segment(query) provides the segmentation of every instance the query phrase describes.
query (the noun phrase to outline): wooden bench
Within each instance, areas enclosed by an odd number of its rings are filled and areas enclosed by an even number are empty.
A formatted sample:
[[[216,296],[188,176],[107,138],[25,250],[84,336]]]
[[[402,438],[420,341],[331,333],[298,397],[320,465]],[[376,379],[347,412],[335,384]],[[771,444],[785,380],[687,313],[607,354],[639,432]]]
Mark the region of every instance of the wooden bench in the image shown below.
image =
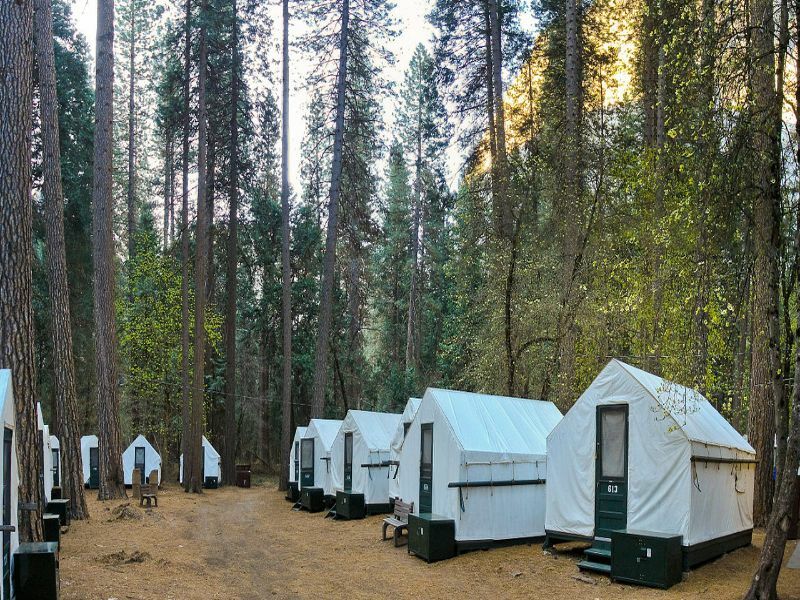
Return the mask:
[[[400,539],[404,531],[406,535],[406,539],[405,543],[407,543],[408,525],[408,518],[409,514],[413,513],[414,503],[404,503],[401,499],[397,499],[394,504],[393,516],[384,518],[383,522],[382,541],[387,540],[387,529],[390,525],[394,527],[393,533],[394,545],[396,547],[400,546]]]

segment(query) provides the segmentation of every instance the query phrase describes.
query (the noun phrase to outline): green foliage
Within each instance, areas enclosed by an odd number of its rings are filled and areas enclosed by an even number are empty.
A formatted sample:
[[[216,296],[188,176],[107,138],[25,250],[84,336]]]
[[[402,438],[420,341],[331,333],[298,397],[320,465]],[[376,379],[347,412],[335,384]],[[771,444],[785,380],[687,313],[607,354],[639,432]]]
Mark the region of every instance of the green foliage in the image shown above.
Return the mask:
[[[117,310],[121,358],[125,367],[124,404],[128,434],[154,434],[164,444],[177,444],[181,433],[180,412],[181,388],[181,271],[179,263],[173,256],[161,254],[157,234],[146,214],[137,233],[137,253],[130,262],[127,293],[118,295]],[[205,315],[206,336],[210,347],[217,350],[221,342],[222,317],[210,306]],[[190,290],[190,307],[194,307],[193,292]],[[190,323],[194,319],[190,309]]]

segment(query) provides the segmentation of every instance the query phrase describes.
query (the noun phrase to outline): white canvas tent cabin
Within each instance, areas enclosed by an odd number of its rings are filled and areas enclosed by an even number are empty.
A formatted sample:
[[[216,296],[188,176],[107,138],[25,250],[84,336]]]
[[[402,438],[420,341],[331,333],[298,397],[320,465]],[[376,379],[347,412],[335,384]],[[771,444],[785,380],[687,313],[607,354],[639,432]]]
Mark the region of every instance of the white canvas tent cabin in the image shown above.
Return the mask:
[[[202,446],[203,450],[202,457],[202,467],[203,487],[212,489],[218,487],[221,480],[221,456],[205,436],[202,436]],[[179,458],[179,483],[183,484],[183,466],[184,456],[182,453]]]
[[[54,435],[50,435],[50,445],[52,452],[52,460],[53,482],[54,486],[61,486],[61,467],[60,444],[58,438]]]
[[[421,400],[420,398],[409,398],[409,399],[401,416],[401,420],[390,443],[390,455],[389,460],[390,464],[389,483],[389,497],[391,504],[396,499],[400,497],[399,464],[400,455],[406,435],[419,407]]]
[[[607,572],[613,531],[627,530],[682,535],[683,570],[751,542],[755,451],[699,392],[665,380],[614,359],[599,374],[548,437],[548,480],[546,524],[548,543],[564,540],[584,540],[592,543],[582,567]]]
[[[87,435],[81,437],[81,453],[84,486],[91,489],[99,489],[99,444],[97,435]]]
[[[423,520],[440,521],[452,520],[454,525],[453,544],[457,550],[489,547],[497,544],[526,541],[544,536],[545,488],[549,467],[546,454],[546,437],[561,418],[561,414],[551,402],[429,388],[425,392],[402,447],[399,470],[400,496],[404,502],[414,504],[414,514]],[[434,527],[422,528],[430,532]]]
[[[349,410],[338,432],[331,448],[331,469],[336,497],[336,514],[345,518],[361,518],[368,514],[378,514],[390,512],[391,508],[389,501],[389,458],[391,441],[401,421],[401,414],[354,410]]]
[[[296,502],[299,498],[300,459],[300,443],[306,431],[307,427],[297,427],[294,436],[290,450],[287,493],[285,497],[287,501]]]
[[[15,407],[11,371],[3,368],[0,372],[0,415],[3,427],[3,447],[0,459],[0,499],[2,499],[2,524],[13,526],[14,531],[2,533],[2,578],[4,582],[11,582],[12,556],[19,545],[18,526],[18,490],[19,484],[16,442]],[[11,596],[9,589],[4,584],[0,589],[0,600],[10,600]]]
[[[320,419],[311,419],[303,437],[300,441],[300,502],[302,507],[314,512],[322,509],[323,501],[332,505],[334,494],[333,479],[331,474],[330,455],[331,447],[341,425],[342,420]]]
[[[156,483],[160,486],[161,478],[161,456],[143,435],[138,435],[123,453],[122,456],[124,483],[127,486],[132,485],[133,470],[138,468],[140,472],[141,483]],[[149,476],[152,470],[157,470],[158,482],[149,481]]]
[[[41,451],[41,460],[40,470],[42,475],[43,489],[45,496],[46,502],[50,502],[52,498],[52,489],[54,485],[53,460],[53,453],[51,443],[51,438],[49,426],[44,422],[41,404],[37,402],[37,424],[40,441]]]

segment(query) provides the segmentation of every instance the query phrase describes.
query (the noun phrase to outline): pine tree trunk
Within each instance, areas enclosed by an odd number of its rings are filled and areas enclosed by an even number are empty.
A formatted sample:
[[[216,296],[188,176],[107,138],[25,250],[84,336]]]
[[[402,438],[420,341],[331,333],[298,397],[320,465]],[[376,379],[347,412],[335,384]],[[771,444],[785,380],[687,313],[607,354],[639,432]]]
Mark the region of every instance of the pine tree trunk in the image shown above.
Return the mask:
[[[288,474],[292,435],[291,427],[292,423],[292,316],[291,297],[292,277],[290,257],[290,237],[291,233],[288,172],[289,134],[289,0],[282,0],[283,10],[283,37],[282,110],[281,195],[282,221],[282,332],[283,354],[282,381],[281,467],[279,478],[279,490],[285,490],[288,486]]]
[[[135,133],[135,89],[136,73],[135,68],[136,23],[135,19],[136,5],[136,0],[130,0],[130,29],[129,52],[129,87],[128,110],[128,170],[127,193],[127,223],[128,259],[130,260],[134,255],[136,221],[135,208],[135,154],[136,150]]]
[[[338,215],[341,184],[345,104],[345,88],[348,54],[349,20],[349,0],[343,0],[339,52],[339,59],[337,80],[335,124],[330,194],[328,205],[328,218],[322,280],[318,337],[316,351],[311,418],[319,418],[323,416],[327,383],[329,348],[329,340],[331,325],[338,227]]]
[[[99,438],[99,499],[104,500],[126,497],[121,457],[121,444],[119,422],[119,396],[118,347],[115,314],[116,276],[115,272],[113,223],[114,207],[112,183],[114,66],[113,59],[114,27],[114,0],[98,0],[97,35],[94,158],[93,220],[94,299],[97,397]]]
[[[16,414],[15,442],[19,461],[19,504],[29,504],[33,509],[19,512],[19,534],[22,541],[38,541],[42,540],[40,479],[37,467],[41,458],[41,446],[37,428],[36,409],[33,308],[32,303],[32,252],[31,143],[33,94],[32,74],[33,64],[33,4],[26,1],[14,2],[0,2],[0,86],[0,368],[11,370]]]
[[[778,275],[780,188],[778,138],[776,111],[774,24],[772,2],[768,0],[756,0],[750,3],[751,61],[750,87],[752,128],[752,145],[755,152],[753,222],[755,259],[753,287],[754,299],[750,408],[748,424],[748,439],[759,457],[755,479],[754,524],[761,527],[767,523],[772,507],[773,485],[773,449],[775,430],[775,407],[783,388],[779,366]]]
[[[237,312],[237,261],[238,243],[239,149],[238,109],[239,99],[239,29],[237,9],[237,1],[233,0],[232,5],[233,16],[231,104],[230,139],[230,165],[229,216],[226,261],[226,302],[225,339],[226,348],[225,365],[225,437],[223,464],[223,480],[227,483],[235,483],[236,418],[236,334]]]
[[[191,53],[191,0],[186,0],[185,9],[184,56],[183,103],[182,175],[181,240],[181,259],[182,281],[181,289],[182,307],[182,332],[181,336],[182,352],[182,366],[181,370],[182,388],[182,425],[181,452],[184,457],[184,485],[188,481],[189,463],[190,415],[189,370],[189,299],[188,286],[189,240],[188,205],[189,183],[189,144],[191,132],[190,105]]]
[[[506,146],[502,67],[503,62],[501,33],[502,29],[502,17],[500,3],[496,0],[488,0],[492,62],[491,63],[494,103],[496,156],[497,166],[495,173],[498,179],[497,188],[499,196],[499,221],[494,225],[502,238],[509,239],[512,234],[513,224],[513,216],[511,202],[508,196],[508,164]]]
[[[39,102],[42,149],[42,171],[47,262],[47,277],[50,300],[55,391],[55,419],[60,445],[60,459],[61,485],[70,501],[70,513],[72,519],[85,519],[88,515],[84,492],[77,409],[68,281],[65,252],[63,196],[59,137],[58,108],[53,41],[51,0],[35,0],[35,29],[40,98]]]
[[[783,369],[783,362],[780,358],[780,332],[776,330],[772,335],[775,355],[773,384],[775,403],[775,427],[776,433],[775,464],[777,468],[777,476],[780,480],[782,466],[784,465],[789,425],[789,407],[787,403],[786,387],[783,383],[783,377],[788,375],[789,371]],[[775,146],[779,170],[780,166],[780,134],[783,124],[782,117],[786,70],[786,62],[789,39],[788,8],[788,0],[780,0],[779,7],[778,53],[777,60],[775,108],[774,112],[776,133]],[[780,200],[780,182],[778,182],[776,193],[777,197],[774,212],[776,223],[777,235],[780,236],[781,205]],[[775,275],[776,294],[780,293],[779,260],[776,256]],[[776,299],[775,313],[776,329],[779,311]],[[787,337],[784,343],[790,344],[791,340]]]
[[[794,388],[792,403],[792,427],[789,433],[785,462],[779,470],[781,474],[773,508],[766,527],[765,537],[758,566],[745,600],[777,600],[777,581],[781,569],[788,533],[792,501],[797,493],[798,479],[797,473],[800,462],[800,344],[795,352],[795,365]],[[800,325],[797,326],[796,337],[800,334]],[[796,244],[795,252],[797,256],[798,248]]]
[[[170,177],[171,163],[172,159],[170,145],[170,135],[168,129],[165,133],[164,168],[164,193],[163,216],[163,252],[166,254],[169,248],[169,228],[170,206]]]
[[[207,0],[203,0],[201,7],[198,73],[198,161],[197,210],[195,240],[195,303],[194,326],[194,378],[193,382],[188,461],[189,466],[188,475],[184,481],[185,490],[197,493],[202,493],[202,427],[205,393],[205,316],[207,273],[209,219],[207,201],[207,109],[206,94],[207,72],[207,32],[205,20],[207,16]]]
[[[406,373],[406,391],[411,390],[417,383],[417,374],[419,367],[419,327],[418,323],[419,279],[420,230],[422,199],[422,133],[421,114],[422,108],[418,103],[417,110],[416,138],[415,177],[415,193],[412,212],[411,245],[411,270],[409,288],[405,359]]]
[[[564,186],[562,196],[562,211],[564,225],[562,232],[562,270],[561,293],[557,335],[558,341],[556,361],[558,377],[556,388],[558,406],[567,407],[573,396],[574,366],[576,338],[574,319],[574,296],[576,285],[576,263],[579,243],[583,184],[582,120],[583,110],[581,28],[581,6],[578,0],[566,0],[565,24],[566,40],[565,69],[565,86],[564,169]]]

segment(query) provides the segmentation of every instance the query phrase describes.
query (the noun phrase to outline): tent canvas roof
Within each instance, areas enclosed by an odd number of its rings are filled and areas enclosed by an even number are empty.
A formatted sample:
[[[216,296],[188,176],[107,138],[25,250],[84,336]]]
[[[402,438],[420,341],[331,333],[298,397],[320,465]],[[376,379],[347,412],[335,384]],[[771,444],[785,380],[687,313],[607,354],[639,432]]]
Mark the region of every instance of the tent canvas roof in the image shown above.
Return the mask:
[[[312,437],[312,433],[317,433],[326,451],[329,451],[335,439],[342,422],[341,420],[323,419],[311,419],[303,437]]]
[[[634,367],[616,359],[612,359],[606,369],[617,368],[640,384],[646,393],[652,397],[673,419],[690,441],[729,448],[734,448],[755,455],[754,449],[719,413],[702,394],[695,390],[666,380],[662,378]]]
[[[408,401],[402,414],[402,423],[410,423],[413,419],[418,409],[421,402],[421,398],[417,398],[411,397]]]
[[[367,447],[371,451],[389,450],[392,438],[400,422],[401,415],[393,413],[386,413],[356,410],[351,410],[347,413],[355,422]]]
[[[438,405],[448,420],[453,433],[464,451],[546,456],[546,437],[562,417],[557,407],[551,402],[439,389],[429,387],[424,396],[431,397]]]
[[[294,438],[295,441],[302,439],[305,435],[307,430],[307,427],[302,427],[298,426],[295,433]]]

